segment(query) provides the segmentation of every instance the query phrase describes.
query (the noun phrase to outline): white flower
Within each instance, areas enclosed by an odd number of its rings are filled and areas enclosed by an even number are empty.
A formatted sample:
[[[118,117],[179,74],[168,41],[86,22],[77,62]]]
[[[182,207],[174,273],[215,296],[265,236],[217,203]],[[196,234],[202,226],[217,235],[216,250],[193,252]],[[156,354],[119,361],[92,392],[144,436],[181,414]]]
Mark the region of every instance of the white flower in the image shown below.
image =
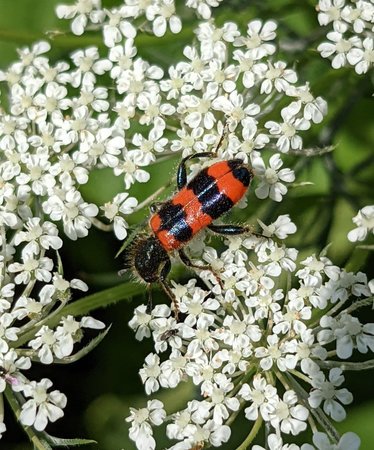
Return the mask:
[[[108,128],[102,128],[94,135],[90,135],[80,144],[80,151],[79,162],[88,164],[94,166],[100,163],[104,166],[114,168],[119,164],[119,156],[125,147],[125,140],[120,136],[113,136],[113,130]]]
[[[260,107],[256,104],[244,104],[244,97],[236,91],[232,91],[228,97],[224,96],[220,96],[214,99],[212,103],[212,108],[224,112],[227,117],[228,122],[229,126],[229,130],[232,131],[237,127],[237,124],[246,119],[250,116],[254,116],[260,112]]]
[[[275,222],[269,225],[265,225],[260,219],[257,219],[258,223],[259,223],[263,230],[262,235],[268,237],[275,236],[283,240],[287,238],[289,234],[294,234],[297,229],[295,224],[291,220],[288,214],[282,215],[277,218]]]
[[[73,349],[74,343],[80,341],[83,335],[82,328],[98,329],[102,329],[105,327],[104,323],[89,316],[82,317],[80,321],[77,321],[73,316],[69,315],[61,318],[60,323],[57,327],[54,335],[59,342],[58,349],[56,352],[56,356],[60,358],[71,354]]]
[[[135,309],[133,317],[129,323],[129,327],[137,331],[135,336],[137,340],[143,340],[144,337],[151,337],[150,324],[152,318],[151,314],[148,314],[146,305],[140,305]]]
[[[279,246],[271,240],[263,244],[258,251],[258,262],[267,264],[261,264],[266,274],[273,277],[277,277],[281,274],[282,270],[293,272],[296,267],[295,261],[298,253],[296,249],[292,248],[287,248],[283,245]],[[250,239],[244,241],[244,245],[250,249],[251,244]]]
[[[271,157],[269,161],[269,166],[267,169],[261,157],[256,153],[252,160],[253,169],[255,173],[261,180],[259,185],[255,190],[256,196],[261,199],[264,199],[268,197],[275,201],[280,202],[282,198],[287,192],[287,187],[280,181],[287,182],[293,182],[295,178],[294,172],[288,168],[279,170],[283,164],[279,154],[276,154]]]
[[[13,318],[11,314],[7,313],[3,313],[0,317],[0,353],[6,353],[9,349],[8,341],[16,341],[18,338],[19,327],[12,327],[13,322]]]
[[[369,205],[361,209],[358,213],[352,220],[358,227],[352,230],[348,233],[348,239],[353,242],[359,241],[363,241],[369,233],[374,234],[374,205]]]
[[[102,11],[99,12],[101,5],[101,0],[77,0],[75,5],[58,5],[56,8],[56,13],[59,18],[70,19],[74,18],[71,24],[71,28],[73,33],[77,35],[82,35],[87,25],[89,19],[96,23],[100,21],[104,18],[104,12]]]
[[[236,411],[239,409],[240,403],[238,399],[233,395],[234,384],[225,375],[221,374],[216,376],[212,384],[204,394],[210,398],[206,399],[212,414],[212,418],[215,425],[223,425],[224,421],[229,417],[231,411]]]
[[[152,124],[157,123],[161,124],[155,127],[163,130],[165,126],[160,116],[172,116],[175,112],[175,107],[168,103],[162,103],[162,99],[160,95],[152,92],[153,93],[140,93],[137,99],[137,106],[143,113],[139,119],[139,123],[148,125]],[[166,142],[168,140],[164,139]]]
[[[36,259],[32,255],[27,254],[22,258],[24,263],[14,263],[10,264],[8,270],[12,273],[18,273],[13,280],[17,284],[25,284],[29,283],[31,279],[36,279],[40,281],[48,282],[51,280],[52,276],[51,272],[53,267],[53,262],[50,258],[44,257]]]
[[[351,25],[355,33],[359,34],[363,33],[365,29],[367,24],[364,22],[367,21],[371,22],[374,14],[374,5],[366,1],[361,0],[350,5],[348,3],[343,9],[341,15],[343,20]]]
[[[260,413],[264,420],[269,421],[270,419],[270,414],[274,412],[278,400],[277,391],[273,385],[267,384],[266,380],[260,375],[256,375],[253,380],[253,387],[251,388],[248,384],[244,384],[238,394],[244,399],[251,402],[251,406],[245,409],[245,415],[248,420],[257,420]]]
[[[126,421],[131,423],[130,431],[129,433],[130,437],[136,444],[138,450],[154,450],[156,447],[156,443],[153,437],[153,432],[151,426],[154,425],[158,426],[162,424],[166,416],[166,413],[161,402],[157,400],[152,400],[147,402],[147,407],[136,410],[135,408],[130,408],[131,415],[125,419]]]
[[[310,129],[310,121],[303,117],[297,117],[301,108],[301,103],[293,102],[287,107],[282,109],[281,112],[283,123],[279,123],[272,121],[265,122],[265,127],[269,129],[269,134],[278,137],[276,145],[280,152],[285,153],[289,152],[290,149],[299,150],[302,148],[302,139],[296,132]]]
[[[112,62],[107,59],[99,59],[99,50],[95,47],[90,47],[83,50],[78,50],[71,55],[72,60],[77,69],[66,74],[62,81],[69,82],[74,87],[84,86],[88,83],[91,84],[94,79],[93,74],[102,75],[107,72],[112,68]]]
[[[345,66],[347,62],[347,55],[353,47],[360,47],[360,40],[356,35],[348,39],[344,39],[343,34],[337,31],[332,31],[327,34],[327,38],[332,42],[324,42],[318,46],[317,50],[320,52],[322,57],[327,58],[331,56],[335,55],[332,60],[332,66],[335,70]]]
[[[51,45],[45,41],[39,41],[32,46],[31,49],[27,47],[18,50],[21,66],[22,64],[23,68],[34,66],[37,67],[40,62],[42,62],[45,58],[38,55],[46,53],[51,49]]]
[[[55,332],[47,326],[43,325],[35,335],[36,337],[29,342],[29,346],[38,351],[37,355],[43,364],[50,364],[54,361],[54,357],[61,359],[71,354],[73,350],[73,346],[66,342],[66,337],[60,333]]]
[[[348,62],[355,67],[356,73],[361,74],[368,72],[370,68],[374,65],[374,39],[370,37],[366,37],[363,41],[362,45],[364,49],[354,47],[348,52],[347,57]]]
[[[29,218],[24,225],[27,231],[19,231],[15,236],[15,245],[17,246],[23,242],[27,242],[26,246],[24,246],[22,251],[24,255],[29,254],[31,255],[40,253],[40,247],[47,249],[52,248],[56,250],[62,247],[62,241],[58,236],[58,231],[57,226],[48,221],[42,222],[40,218]]]
[[[158,378],[161,372],[160,367],[160,358],[156,355],[151,353],[145,358],[145,362],[143,368],[139,372],[142,381],[145,386],[145,390],[148,396],[159,389],[159,385]]]
[[[344,381],[344,377],[342,374],[342,370],[338,368],[330,369],[329,376],[329,380],[327,381],[324,374],[320,372],[316,374],[312,377],[312,385],[314,389],[311,392],[308,401],[312,408],[318,408],[323,401],[323,409],[326,414],[332,417],[333,420],[337,421],[341,421],[345,419],[346,413],[343,407],[339,402],[340,402],[346,405],[352,402],[353,398],[352,394],[345,388],[341,389],[334,389],[340,386]]]
[[[103,29],[104,43],[107,47],[112,48],[118,43],[125,37],[126,41],[125,46],[128,41],[127,40],[131,40],[136,37],[137,31],[133,24],[129,20],[125,20],[126,14],[124,8],[117,9],[113,8],[112,10],[105,10],[106,15],[109,19],[108,23],[105,23]]]
[[[48,421],[53,422],[64,416],[63,409],[66,406],[67,400],[65,395],[56,390],[49,393],[47,391],[52,386],[52,382],[48,379],[43,378],[40,382],[32,381],[23,386],[23,393],[26,398],[32,397],[23,404],[20,416],[21,423],[28,426],[33,426],[38,431],[42,431],[46,428]]]
[[[276,35],[275,31],[278,25],[273,21],[268,21],[263,24],[260,20],[254,20],[248,24],[247,33],[247,37],[239,37],[234,40],[234,45],[239,46],[246,46],[252,53],[258,57],[263,57],[268,55],[272,55],[275,51],[275,46],[267,42],[274,39]]]
[[[148,135],[148,139],[140,133],[135,133],[132,140],[133,145],[139,148],[135,150],[131,150],[136,157],[137,162],[141,165],[148,165],[155,160],[155,155],[154,157],[153,151],[160,153],[164,152],[164,147],[167,145],[168,141],[163,135],[165,127],[164,120],[159,117],[154,117],[152,121],[154,126],[150,131]]]
[[[163,36],[165,34],[168,23],[169,23],[170,31],[175,34],[179,33],[182,28],[182,23],[179,17],[175,13],[175,7],[174,0],[158,0],[160,1],[152,3],[147,9],[146,12],[146,16],[148,20],[153,21],[153,31],[156,36],[159,37]]]
[[[372,323],[362,324],[360,323],[359,319],[348,314],[344,313],[337,319],[329,316],[323,316],[320,321],[320,325],[324,328],[317,334],[318,341],[323,345],[336,339],[336,349],[338,357],[342,359],[347,359],[352,356],[353,350],[357,348],[360,353],[367,353],[369,349],[374,352],[374,327]]]
[[[307,408],[300,404],[298,404],[298,398],[295,392],[290,389],[283,394],[283,400],[279,399],[275,407],[274,411],[270,416],[270,421],[273,427],[280,430],[284,433],[289,434],[296,435],[305,430],[307,426],[306,421],[309,415]]]
[[[201,289],[196,287],[193,292],[193,296],[191,297],[183,296],[181,301],[180,308],[181,313],[186,314],[186,318],[184,319],[184,323],[192,327],[193,327],[199,319],[204,321],[209,320],[209,316],[211,312],[217,310],[220,306],[219,302],[215,299],[211,298],[206,292]]]
[[[266,371],[271,369],[274,364],[276,364],[280,371],[285,371],[295,368],[297,362],[297,358],[294,354],[297,347],[289,345],[291,343],[281,343],[279,337],[275,334],[267,336],[266,340],[268,345],[267,347],[257,347],[255,350],[255,356],[260,359],[260,365],[262,369]]]
[[[280,311],[274,313],[274,321],[275,325],[273,328],[274,333],[279,334],[285,334],[293,330],[295,333],[300,334],[306,329],[305,321],[308,321],[312,315],[311,306],[305,306],[304,301],[301,299],[288,300],[290,301],[285,305],[281,313]]]
[[[0,352],[0,393],[4,392],[7,383],[12,386],[13,391],[19,391],[22,389],[24,378],[22,374],[21,375],[21,370],[28,370],[31,366],[31,361],[29,357],[23,356],[19,357],[14,349],[10,349],[7,353]]]
[[[107,202],[100,208],[104,211],[104,216],[112,222],[114,227],[114,232],[117,238],[121,240],[125,239],[127,235],[128,224],[122,215],[127,215],[132,213],[139,202],[133,197],[128,197],[129,193],[120,193],[115,196],[111,202]]]
[[[181,105],[179,108],[179,112],[186,112],[185,123],[192,128],[195,128],[201,126],[208,130],[212,129],[216,121],[216,119],[211,109],[213,100],[217,97],[218,87],[215,83],[209,82],[205,91],[201,98],[194,95],[186,95],[181,97]]]
[[[302,106],[303,108],[303,115],[306,120],[315,123],[321,123],[323,119],[327,114],[327,108],[328,110],[327,102],[321,97],[314,98],[311,92],[308,84],[302,86],[290,86],[287,90],[287,95],[294,97],[298,99],[295,103],[291,103],[290,106],[293,111],[299,111]]]
[[[37,115],[38,122],[45,122],[47,118],[47,114],[51,114],[55,111],[59,109],[65,110],[71,106],[71,100],[67,98],[67,91],[66,87],[60,85],[53,81],[46,85],[45,89],[45,93],[39,93],[35,96],[34,100],[34,104],[40,108],[43,113]]]
[[[261,93],[270,94],[274,88],[277,92],[285,92],[290,86],[290,84],[296,83],[297,79],[297,75],[295,71],[291,69],[287,69],[286,63],[282,61],[278,61],[274,63],[268,61],[268,67],[263,75],[264,80],[261,84]]]
[[[305,282],[309,286],[320,286],[322,282],[322,275],[325,274],[331,279],[336,281],[338,278],[340,273],[340,269],[331,262],[328,258],[323,256],[318,259],[314,254],[308,257],[300,263],[305,266],[305,267],[297,272],[297,276]]]
[[[319,12],[318,16],[318,20],[321,25],[326,25],[330,23],[330,22],[339,21],[341,17],[342,8],[345,6],[345,0],[319,0],[318,7]]]

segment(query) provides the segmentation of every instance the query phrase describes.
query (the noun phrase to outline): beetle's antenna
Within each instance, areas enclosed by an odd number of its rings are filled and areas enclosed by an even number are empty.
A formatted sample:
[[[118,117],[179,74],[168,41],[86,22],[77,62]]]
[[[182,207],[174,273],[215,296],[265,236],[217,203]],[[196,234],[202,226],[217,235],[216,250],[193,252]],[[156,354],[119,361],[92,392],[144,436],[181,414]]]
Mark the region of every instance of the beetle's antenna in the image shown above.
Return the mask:
[[[216,154],[221,146],[222,146],[223,141],[227,133],[227,131],[228,125],[226,120],[225,123],[224,123],[220,139],[214,150],[211,152]]]

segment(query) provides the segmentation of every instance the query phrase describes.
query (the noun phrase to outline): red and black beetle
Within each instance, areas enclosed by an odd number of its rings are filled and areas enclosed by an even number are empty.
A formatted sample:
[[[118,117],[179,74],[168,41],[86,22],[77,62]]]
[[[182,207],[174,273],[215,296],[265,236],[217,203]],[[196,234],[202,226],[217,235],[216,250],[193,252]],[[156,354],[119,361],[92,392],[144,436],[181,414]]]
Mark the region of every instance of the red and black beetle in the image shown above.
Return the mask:
[[[148,236],[143,236],[136,238],[130,251],[130,265],[137,276],[147,283],[159,283],[173,302],[176,317],[178,313],[178,306],[175,298],[170,288],[166,282],[166,278],[171,268],[169,253],[177,251],[181,260],[186,266],[201,269],[211,269],[207,266],[196,265],[188,257],[183,248],[197,233],[206,227],[216,233],[227,235],[236,235],[249,231],[245,227],[234,225],[216,225],[212,222],[228,211],[244,196],[253,177],[251,169],[239,159],[233,159],[217,162],[201,170],[187,184],[186,162],[193,158],[214,156],[213,152],[202,152],[185,157],[180,163],[177,173],[177,182],[178,192],[168,201],[151,207],[152,216],[148,222],[152,233]]]

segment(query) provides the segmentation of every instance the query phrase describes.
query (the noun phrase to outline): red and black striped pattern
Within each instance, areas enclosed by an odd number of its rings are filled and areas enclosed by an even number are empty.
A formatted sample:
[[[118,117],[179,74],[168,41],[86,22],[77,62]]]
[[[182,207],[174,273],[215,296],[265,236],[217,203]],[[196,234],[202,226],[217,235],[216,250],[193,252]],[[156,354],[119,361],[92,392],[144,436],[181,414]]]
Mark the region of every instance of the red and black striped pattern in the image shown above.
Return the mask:
[[[201,171],[183,188],[170,200],[164,203],[158,212],[150,218],[150,227],[166,252],[182,247],[198,232],[209,225],[216,219],[229,210],[243,197],[251,181],[252,173],[241,160],[235,159],[216,163]]]

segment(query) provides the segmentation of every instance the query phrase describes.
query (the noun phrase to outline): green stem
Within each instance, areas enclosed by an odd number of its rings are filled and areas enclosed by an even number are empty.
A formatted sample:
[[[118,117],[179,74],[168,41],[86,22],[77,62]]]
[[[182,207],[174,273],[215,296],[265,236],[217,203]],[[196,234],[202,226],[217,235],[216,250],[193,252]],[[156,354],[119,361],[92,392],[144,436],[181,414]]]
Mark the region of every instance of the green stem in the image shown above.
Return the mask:
[[[331,361],[316,361],[319,367],[328,369],[337,367],[344,371],[359,371],[366,370],[374,368],[374,359],[362,362],[353,362]]]
[[[251,431],[245,440],[236,450],[245,450],[249,448],[249,446],[252,442],[261,428],[263,420],[261,415],[259,415]]]
[[[372,305],[374,298],[373,296],[359,301],[354,302],[353,304],[341,312],[341,314],[345,313],[349,314],[353,312],[357,309],[367,306]]]
[[[311,379],[302,373],[296,370],[290,370],[289,372],[293,375],[299,378],[309,384],[311,384]]]
[[[4,420],[4,402],[3,395],[1,392],[0,397],[0,422],[3,422]]]

